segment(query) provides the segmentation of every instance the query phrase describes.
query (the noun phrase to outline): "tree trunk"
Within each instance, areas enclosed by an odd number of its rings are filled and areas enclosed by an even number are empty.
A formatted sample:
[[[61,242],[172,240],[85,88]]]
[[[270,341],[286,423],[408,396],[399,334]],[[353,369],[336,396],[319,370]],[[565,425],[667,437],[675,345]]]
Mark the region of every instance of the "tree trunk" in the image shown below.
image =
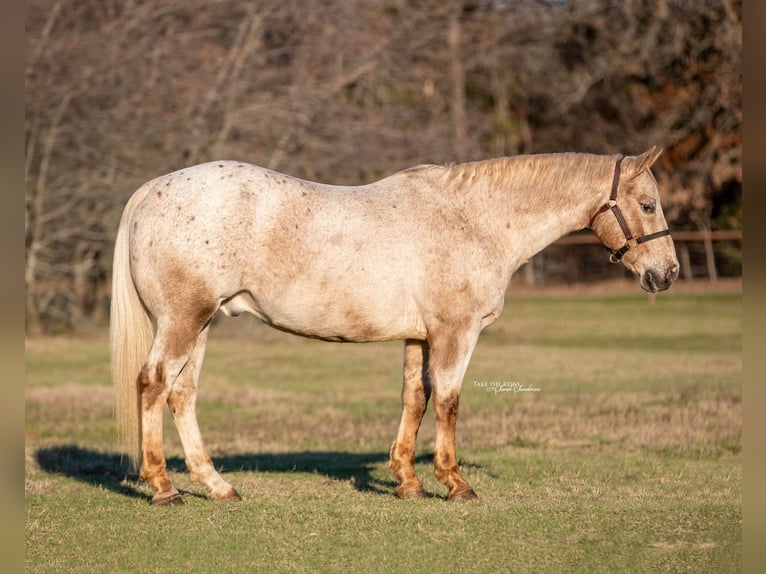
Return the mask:
[[[448,32],[451,88],[451,108],[453,128],[453,149],[456,161],[462,161],[466,160],[467,144],[467,119],[465,100],[465,81],[461,53],[461,31],[460,14],[462,10],[462,3],[458,3],[455,9],[451,11]]]

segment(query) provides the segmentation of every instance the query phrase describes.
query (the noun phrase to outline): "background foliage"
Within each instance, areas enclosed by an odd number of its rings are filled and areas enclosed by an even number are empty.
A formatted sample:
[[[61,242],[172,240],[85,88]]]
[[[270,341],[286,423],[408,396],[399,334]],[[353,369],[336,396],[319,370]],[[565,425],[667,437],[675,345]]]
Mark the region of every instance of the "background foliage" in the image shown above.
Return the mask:
[[[449,2],[391,0],[255,1],[29,0],[27,10],[26,85],[26,281],[28,326],[52,329],[103,320],[107,309],[112,242],[121,210],[129,195],[145,180],[184,166],[218,158],[239,159],[311,179],[340,184],[361,184],[417,163],[457,161],[521,153],[568,151],[639,153],[655,142],[667,149],[656,168],[668,217],[674,229],[741,229],[741,1],[611,0],[466,0]]]

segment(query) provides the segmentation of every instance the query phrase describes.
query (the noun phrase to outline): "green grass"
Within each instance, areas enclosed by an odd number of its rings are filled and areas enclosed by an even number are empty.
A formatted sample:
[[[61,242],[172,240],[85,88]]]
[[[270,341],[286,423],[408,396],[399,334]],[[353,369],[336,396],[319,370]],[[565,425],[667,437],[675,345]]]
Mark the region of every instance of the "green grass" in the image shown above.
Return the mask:
[[[741,399],[741,296],[663,295],[649,305],[645,296],[572,299],[510,299],[500,320],[482,335],[463,385],[457,449],[465,477],[482,497],[476,503],[450,503],[432,473],[433,415],[429,408],[420,433],[416,469],[430,497],[419,501],[400,501],[393,496],[395,485],[386,463],[398,423],[402,344],[344,345],[308,341],[254,327],[248,339],[225,338],[226,324],[214,327],[203,372],[198,410],[202,431],[215,462],[244,497],[243,504],[210,502],[185,471],[180,443],[168,417],[165,441],[171,478],[184,495],[185,507],[152,508],[148,488],[134,479],[115,450],[106,337],[29,340],[27,346],[26,441],[26,571],[31,572],[385,572],[663,572],[737,572],[741,567],[742,404]]]

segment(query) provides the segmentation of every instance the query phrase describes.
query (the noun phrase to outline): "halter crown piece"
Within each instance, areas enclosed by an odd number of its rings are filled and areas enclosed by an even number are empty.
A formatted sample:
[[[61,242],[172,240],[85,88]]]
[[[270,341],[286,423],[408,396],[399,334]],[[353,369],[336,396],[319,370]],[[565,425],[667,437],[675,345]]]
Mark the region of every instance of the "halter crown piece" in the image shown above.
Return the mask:
[[[624,157],[621,155],[616,161],[611,191],[609,199],[592,217],[588,227],[592,229],[593,224],[596,218],[601,214],[607,211],[612,211],[625,237],[626,243],[620,248],[615,250],[605,245],[610,254],[610,261],[613,263],[619,263],[621,259],[629,250],[634,248],[641,244],[670,234],[670,230],[667,229],[642,236],[634,237],[631,232],[623,215],[621,210],[617,204],[617,193],[619,184],[621,169],[621,164]]]

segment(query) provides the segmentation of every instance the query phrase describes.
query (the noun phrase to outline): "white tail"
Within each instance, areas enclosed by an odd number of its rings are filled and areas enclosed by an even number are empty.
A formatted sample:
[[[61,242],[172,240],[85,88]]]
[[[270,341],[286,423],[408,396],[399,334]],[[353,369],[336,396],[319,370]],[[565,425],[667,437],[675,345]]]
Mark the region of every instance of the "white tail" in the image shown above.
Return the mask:
[[[123,212],[115,243],[113,266],[110,320],[110,343],[112,376],[114,388],[115,414],[119,444],[123,452],[127,454],[134,469],[138,467],[141,450],[141,422],[139,406],[138,375],[147,358],[153,339],[153,329],[151,320],[140,299],[131,276],[129,255],[130,235],[129,223],[135,210],[152,187],[148,182],[130,198]]]

